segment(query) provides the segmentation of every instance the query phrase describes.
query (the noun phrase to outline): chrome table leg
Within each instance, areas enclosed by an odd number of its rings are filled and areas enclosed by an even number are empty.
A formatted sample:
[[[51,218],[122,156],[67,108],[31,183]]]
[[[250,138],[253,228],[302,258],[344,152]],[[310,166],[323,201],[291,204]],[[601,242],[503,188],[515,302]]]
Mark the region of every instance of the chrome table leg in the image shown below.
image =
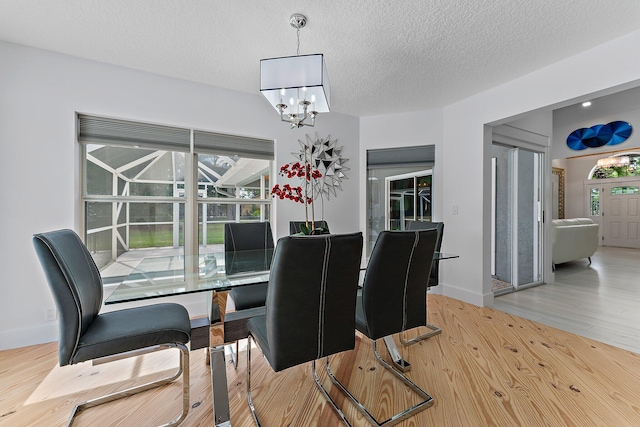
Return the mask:
[[[227,382],[225,357],[224,319],[226,310],[227,292],[225,291],[220,292],[212,291],[211,305],[209,310],[211,323],[209,336],[210,348],[209,353],[212,385],[212,398],[214,422],[214,427],[231,427],[228,389]]]
[[[411,364],[407,361],[402,358],[395,343],[392,336],[388,335],[383,338],[384,343],[391,358],[393,363],[393,366],[402,372],[408,372],[411,368]]]
[[[214,423],[215,427],[231,427],[230,417],[229,400],[227,382],[225,358],[224,349],[225,345],[220,345],[210,348],[210,363],[212,383],[212,396]]]

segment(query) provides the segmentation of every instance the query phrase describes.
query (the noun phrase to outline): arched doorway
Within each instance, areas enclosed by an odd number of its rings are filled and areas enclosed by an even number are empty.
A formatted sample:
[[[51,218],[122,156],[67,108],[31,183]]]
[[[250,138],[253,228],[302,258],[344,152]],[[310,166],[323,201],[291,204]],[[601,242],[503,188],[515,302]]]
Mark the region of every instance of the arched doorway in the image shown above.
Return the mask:
[[[592,220],[600,225],[600,237],[601,245],[631,248],[640,248],[640,152],[624,152],[600,159],[592,169],[584,183],[584,193],[587,213]]]

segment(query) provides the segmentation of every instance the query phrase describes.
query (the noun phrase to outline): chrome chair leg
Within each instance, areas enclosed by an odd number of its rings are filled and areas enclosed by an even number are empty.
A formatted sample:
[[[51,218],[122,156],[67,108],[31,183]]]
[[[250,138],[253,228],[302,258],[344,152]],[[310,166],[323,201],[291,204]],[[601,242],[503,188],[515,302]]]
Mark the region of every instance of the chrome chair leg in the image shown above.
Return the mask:
[[[347,419],[344,414],[334,401],[330,396],[327,391],[321,383],[316,370],[316,362],[315,360],[311,362],[312,366],[312,371],[315,383],[318,388],[321,392],[332,408],[345,424],[346,426],[351,427],[351,423]],[[327,367],[329,362],[329,358],[327,355],[326,360]]]
[[[260,427],[261,425],[252,400],[251,391],[251,335],[249,335],[247,349],[247,377],[246,381],[247,389],[247,399],[250,410],[256,426]],[[330,396],[322,384],[317,374],[315,360],[311,362],[314,381],[316,385],[332,408],[343,421],[347,427],[351,427],[350,423],[335,402]],[[326,363],[328,364],[328,358]]]
[[[247,390],[247,399],[250,410],[256,426],[260,427],[261,425],[256,412],[255,407],[252,400],[251,391],[251,340],[252,338],[250,334],[248,337],[247,350],[247,370],[246,374],[247,376],[246,380]]]
[[[413,338],[405,341],[404,334],[406,332],[402,332],[398,333],[400,342],[405,346],[411,345],[423,340],[430,338],[439,334],[443,331],[438,327],[432,324],[426,323],[425,326],[432,331]]]
[[[68,427],[72,425],[76,415],[86,409],[129,396],[154,388],[171,383],[182,375],[183,379],[183,400],[182,413],[174,420],[159,427],[178,426],[183,422],[187,415],[190,407],[189,402],[189,350],[183,343],[174,343],[172,344],[163,344],[157,347],[164,348],[178,348],[181,353],[179,368],[172,376],[127,389],[83,402],[75,405],[66,425]]]
[[[355,406],[372,425],[379,426],[392,426],[424,410],[433,405],[434,401],[432,397],[420,388],[408,378],[400,373],[384,360],[378,353],[375,339],[372,343],[374,353],[376,357],[381,364],[415,392],[425,400],[405,410],[400,412],[386,420],[381,422],[376,419],[333,374],[327,361],[325,366],[327,373],[332,381],[345,395]]]

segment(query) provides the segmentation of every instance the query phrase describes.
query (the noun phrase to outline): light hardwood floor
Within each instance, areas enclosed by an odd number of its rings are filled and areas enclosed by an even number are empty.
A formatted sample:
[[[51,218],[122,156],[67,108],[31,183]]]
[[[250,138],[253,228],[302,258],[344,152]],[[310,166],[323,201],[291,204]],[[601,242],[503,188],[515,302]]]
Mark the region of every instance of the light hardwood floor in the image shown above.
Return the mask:
[[[640,250],[610,247],[600,247],[593,257],[591,266],[586,259],[558,265],[556,269],[554,284],[547,284],[500,296],[495,299],[494,308],[628,350],[640,353]]]
[[[449,426],[453,427],[496,426],[640,426],[640,355],[490,308],[481,308],[439,295],[429,295],[429,321],[442,327],[442,334],[400,351],[414,365],[409,377],[435,397],[435,404],[418,415],[403,422],[402,426]],[[56,342],[0,352],[0,426],[63,426],[74,403],[134,382],[131,378],[150,377],[151,373],[177,364],[177,355],[162,353],[96,366],[87,363],[63,367],[57,367]],[[338,419],[314,387],[308,364],[274,374],[256,350],[253,356],[254,402],[266,426],[339,426]],[[355,349],[332,359],[333,369],[380,418],[402,408],[416,398],[401,386],[375,362],[368,339],[358,336]],[[78,426],[136,426],[157,425],[168,420],[180,410],[180,385],[173,385],[88,410],[78,418]],[[191,409],[184,426],[212,426],[210,376],[201,350],[191,353]],[[239,369],[227,364],[233,426],[252,426],[245,393],[245,352],[241,350]],[[366,426],[366,422],[331,385],[325,374],[320,377],[355,426]]]

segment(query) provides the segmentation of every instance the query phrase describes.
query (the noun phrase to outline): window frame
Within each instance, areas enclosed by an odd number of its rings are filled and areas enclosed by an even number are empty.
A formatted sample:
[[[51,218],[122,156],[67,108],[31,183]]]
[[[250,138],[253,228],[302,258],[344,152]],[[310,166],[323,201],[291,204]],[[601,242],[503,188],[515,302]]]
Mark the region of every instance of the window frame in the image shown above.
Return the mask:
[[[274,175],[274,140],[208,132],[190,128],[183,128],[102,117],[77,113],[76,117],[77,141],[79,145],[80,176],[79,229],[86,243],[89,231],[87,225],[87,208],[89,203],[178,203],[184,205],[183,247],[185,258],[194,259],[191,255],[199,255],[200,226],[207,221],[199,222],[199,211],[204,204],[213,204],[236,205],[235,212],[239,211],[242,205],[261,205],[259,220],[264,220],[267,209],[269,221],[273,218],[273,205],[269,189],[265,185],[268,178],[269,182]],[[91,144],[137,148],[184,153],[184,182],[175,181],[184,187],[174,196],[132,196],[88,194],[88,148]],[[232,157],[236,161],[240,158],[265,160],[269,162],[267,170],[258,177],[261,187],[257,198],[250,199],[239,197],[215,197],[209,197],[205,194],[199,194],[199,154]],[[152,135],[139,146],[133,138],[129,141],[109,140],[110,135],[100,136],[100,128],[90,136],[86,127],[82,126],[90,120],[100,123],[123,127],[140,125],[141,130],[151,129]],[[160,136],[161,143],[154,144],[153,138],[155,126],[161,130],[170,129],[169,139],[175,129],[182,137],[181,143],[174,145]],[[118,250],[112,239],[111,259],[105,267],[118,260]],[[111,224],[101,228],[115,231],[122,226],[112,215]],[[189,133],[189,150],[185,152],[184,131]],[[217,153],[215,143],[221,141],[221,150]],[[199,136],[202,143],[194,144],[194,136]],[[241,222],[240,214],[233,217],[235,222]],[[189,270],[198,266],[184,266]],[[243,141],[247,142],[243,151]],[[236,185],[236,190],[243,187]],[[237,148],[234,155],[233,147]],[[121,279],[114,276],[113,280]],[[112,131],[108,128],[106,134]],[[180,216],[176,221],[181,222]]]

